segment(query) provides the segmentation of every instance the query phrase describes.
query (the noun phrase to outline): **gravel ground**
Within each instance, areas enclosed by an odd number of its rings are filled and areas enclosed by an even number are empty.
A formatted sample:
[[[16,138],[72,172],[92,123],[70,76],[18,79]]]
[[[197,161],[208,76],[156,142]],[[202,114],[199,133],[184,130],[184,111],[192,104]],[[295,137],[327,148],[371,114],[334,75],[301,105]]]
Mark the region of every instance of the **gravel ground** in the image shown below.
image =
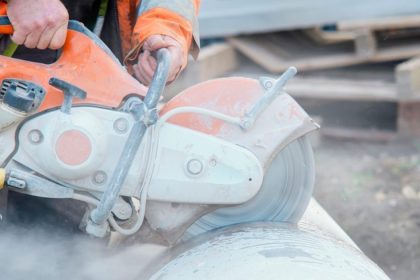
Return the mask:
[[[370,258],[383,268],[392,279],[403,280],[419,279],[420,271],[420,139],[414,140],[394,141],[390,143],[363,143],[323,139],[321,146],[315,150],[317,169],[315,197]]]

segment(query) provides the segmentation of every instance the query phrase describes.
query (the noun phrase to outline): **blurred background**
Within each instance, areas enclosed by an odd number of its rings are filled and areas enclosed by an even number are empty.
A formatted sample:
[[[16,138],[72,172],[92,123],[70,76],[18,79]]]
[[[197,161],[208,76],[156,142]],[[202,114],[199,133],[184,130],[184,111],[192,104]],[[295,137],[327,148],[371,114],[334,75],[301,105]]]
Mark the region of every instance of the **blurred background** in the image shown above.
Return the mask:
[[[200,15],[200,26],[202,50],[197,61],[191,62],[189,67],[176,82],[167,89],[167,98],[196,83],[217,77],[236,76],[255,77],[264,76],[277,76],[290,66],[296,66],[300,73],[287,85],[287,92],[293,96],[322,127],[312,138],[315,152],[317,169],[315,197],[369,257],[385,270],[392,279],[416,279],[420,273],[420,23],[420,2],[416,0],[359,0],[355,1],[341,0],[202,0]]]

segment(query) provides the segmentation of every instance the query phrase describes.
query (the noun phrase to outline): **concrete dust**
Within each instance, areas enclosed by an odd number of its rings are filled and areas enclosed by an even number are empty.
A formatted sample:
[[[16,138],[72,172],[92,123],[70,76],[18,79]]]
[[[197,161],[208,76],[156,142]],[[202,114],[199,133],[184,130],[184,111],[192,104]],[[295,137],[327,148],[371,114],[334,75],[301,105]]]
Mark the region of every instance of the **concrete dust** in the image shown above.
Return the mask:
[[[57,232],[53,233],[40,229],[8,228],[0,232],[0,279],[9,280],[33,279],[38,280],[54,280],[58,279],[65,280],[70,279],[95,280],[139,279],[139,271],[148,264],[148,255],[159,249],[154,246],[146,246],[134,245],[124,248],[108,248],[103,241],[82,235],[73,235]]]
[[[76,280],[97,280],[142,279],[139,275],[166,247],[149,244],[142,244],[138,241],[132,239],[118,242],[119,238],[112,238],[114,246],[108,246],[108,238],[101,239],[91,237],[81,232],[79,225],[87,207],[85,203],[64,199],[48,199],[30,196],[9,191],[8,207],[6,223],[0,225],[0,280],[18,280],[22,279],[49,280]]]

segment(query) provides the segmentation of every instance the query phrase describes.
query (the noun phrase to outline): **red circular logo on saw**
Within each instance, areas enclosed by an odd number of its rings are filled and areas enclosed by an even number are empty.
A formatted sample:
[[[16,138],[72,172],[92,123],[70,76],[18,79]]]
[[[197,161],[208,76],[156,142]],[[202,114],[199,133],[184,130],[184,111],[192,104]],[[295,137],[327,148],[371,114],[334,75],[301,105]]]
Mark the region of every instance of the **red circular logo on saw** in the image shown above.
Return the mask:
[[[92,149],[91,141],[88,136],[84,133],[78,130],[67,130],[61,134],[57,140],[55,149],[57,156],[59,160],[68,165],[76,166],[81,164],[85,162],[89,157],[91,153]]]

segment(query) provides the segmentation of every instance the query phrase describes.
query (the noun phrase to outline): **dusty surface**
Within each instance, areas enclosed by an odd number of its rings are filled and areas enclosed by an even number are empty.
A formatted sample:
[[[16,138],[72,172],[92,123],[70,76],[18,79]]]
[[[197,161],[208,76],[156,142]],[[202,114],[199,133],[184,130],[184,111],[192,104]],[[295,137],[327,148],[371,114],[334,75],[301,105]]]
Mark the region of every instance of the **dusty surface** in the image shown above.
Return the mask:
[[[399,280],[414,279],[419,279],[420,271],[420,139],[415,140],[395,141],[388,143],[367,143],[353,142],[324,139],[320,147],[315,150],[317,169],[317,173],[315,197],[370,258],[380,265],[391,278]]]

